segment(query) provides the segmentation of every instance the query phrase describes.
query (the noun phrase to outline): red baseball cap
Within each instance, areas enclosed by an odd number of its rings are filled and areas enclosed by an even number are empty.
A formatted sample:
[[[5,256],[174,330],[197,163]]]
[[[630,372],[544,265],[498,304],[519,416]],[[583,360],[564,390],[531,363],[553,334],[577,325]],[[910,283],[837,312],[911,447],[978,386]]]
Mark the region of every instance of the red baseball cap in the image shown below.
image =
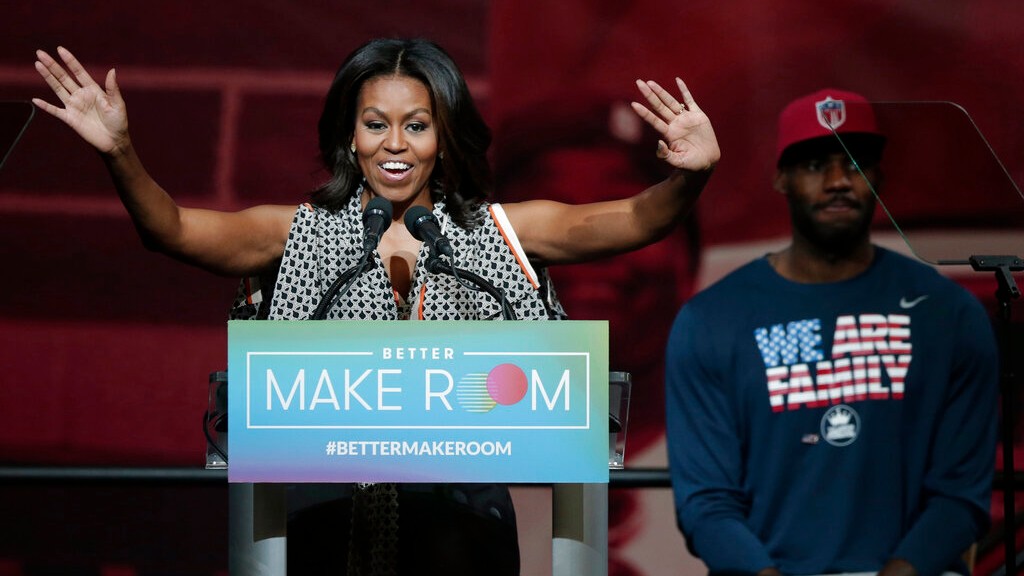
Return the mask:
[[[866,145],[876,147],[879,153],[885,141],[884,135],[879,131],[874,111],[867,99],[860,95],[852,92],[828,88],[798,98],[789,103],[780,113],[778,123],[778,135],[776,153],[777,163],[781,164],[784,152],[793,145],[820,138],[836,139],[833,132],[843,135],[864,135],[859,140]]]

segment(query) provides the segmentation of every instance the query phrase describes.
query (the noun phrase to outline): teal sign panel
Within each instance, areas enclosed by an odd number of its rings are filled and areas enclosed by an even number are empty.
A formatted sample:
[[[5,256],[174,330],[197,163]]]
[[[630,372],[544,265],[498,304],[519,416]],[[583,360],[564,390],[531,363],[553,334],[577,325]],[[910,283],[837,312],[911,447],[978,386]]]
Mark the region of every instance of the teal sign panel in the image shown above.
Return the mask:
[[[233,321],[229,323],[229,480],[235,482],[444,482],[597,483],[608,482],[608,329],[605,321],[393,321]]]

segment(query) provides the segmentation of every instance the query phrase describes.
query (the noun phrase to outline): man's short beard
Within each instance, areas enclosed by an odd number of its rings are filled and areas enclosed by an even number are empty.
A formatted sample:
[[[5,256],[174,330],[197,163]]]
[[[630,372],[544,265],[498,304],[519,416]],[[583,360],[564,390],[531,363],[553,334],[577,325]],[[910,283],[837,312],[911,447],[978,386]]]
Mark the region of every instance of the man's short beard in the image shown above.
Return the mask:
[[[845,257],[860,247],[869,238],[871,222],[873,218],[875,203],[873,198],[866,202],[864,214],[859,220],[851,222],[849,226],[830,225],[820,224],[813,219],[813,209],[793,202],[789,202],[789,208],[791,220],[794,231],[807,240],[810,245],[822,254],[834,257]]]

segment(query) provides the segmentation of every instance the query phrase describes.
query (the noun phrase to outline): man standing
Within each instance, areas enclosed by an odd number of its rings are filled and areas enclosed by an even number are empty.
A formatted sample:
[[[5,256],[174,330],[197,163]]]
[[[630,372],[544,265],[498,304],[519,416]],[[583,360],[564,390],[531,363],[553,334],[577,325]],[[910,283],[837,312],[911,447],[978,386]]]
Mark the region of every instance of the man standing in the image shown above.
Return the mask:
[[[871,189],[881,182],[880,160],[885,140],[864,97],[845,91],[825,90],[794,100],[780,114],[774,187],[788,200],[793,235],[789,247],[751,262],[693,298],[677,315],[667,347],[667,436],[678,523],[692,552],[701,557],[713,574],[811,574],[873,571],[886,575],[936,575],[947,571],[967,573],[960,556],[987,528],[996,439],[998,360],[991,324],[978,300],[930,267],[872,244],[869,230],[876,203]]]

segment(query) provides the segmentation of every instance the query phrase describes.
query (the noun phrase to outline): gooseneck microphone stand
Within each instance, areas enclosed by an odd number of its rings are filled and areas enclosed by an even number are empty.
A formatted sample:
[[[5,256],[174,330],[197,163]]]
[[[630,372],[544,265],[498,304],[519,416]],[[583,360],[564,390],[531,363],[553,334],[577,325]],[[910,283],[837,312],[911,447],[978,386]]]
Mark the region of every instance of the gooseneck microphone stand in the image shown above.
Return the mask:
[[[349,290],[357,278],[364,272],[370,269],[373,263],[370,257],[373,252],[365,250],[358,263],[340,274],[330,286],[311,316],[310,320],[323,320],[326,316],[327,312],[333,307],[338,298]]]
[[[427,271],[435,274],[442,273],[453,276],[462,283],[466,281],[472,284],[471,288],[484,291],[490,295],[500,304],[504,321],[517,319],[503,292],[492,283],[478,275],[463,269],[455,267],[435,254],[431,254],[426,260],[425,265]],[[369,258],[371,252],[365,252],[358,263],[340,274],[330,286],[311,316],[311,320],[322,320],[337,300],[350,289],[355,280],[372,266],[372,262]]]
[[[487,280],[471,272],[456,267],[440,258],[437,254],[431,253],[425,263],[426,269],[433,274],[442,273],[455,277],[460,283],[464,284],[463,280],[467,281],[472,284],[471,288],[485,291],[499,302],[504,320],[516,320],[515,314],[502,291]]]
[[[348,292],[358,277],[372,267],[373,263],[372,257],[378,245],[382,235],[390,226],[393,214],[392,203],[383,197],[378,196],[370,199],[363,211],[362,218],[363,224],[362,255],[357,264],[341,273],[330,286],[311,316],[311,320],[322,320],[334,305],[340,296]]]
[[[1015,381],[1011,306],[1012,300],[1020,297],[1020,291],[1011,273],[1024,271],[1024,260],[1015,256],[971,256],[968,261],[974,270],[994,272],[998,286],[995,294],[999,309],[999,318],[996,329],[1000,360],[1001,426],[1003,489],[1005,576],[1014,576],[1017,572],[1015,485],[1014,439],[1016,399],[1014,385]]]

